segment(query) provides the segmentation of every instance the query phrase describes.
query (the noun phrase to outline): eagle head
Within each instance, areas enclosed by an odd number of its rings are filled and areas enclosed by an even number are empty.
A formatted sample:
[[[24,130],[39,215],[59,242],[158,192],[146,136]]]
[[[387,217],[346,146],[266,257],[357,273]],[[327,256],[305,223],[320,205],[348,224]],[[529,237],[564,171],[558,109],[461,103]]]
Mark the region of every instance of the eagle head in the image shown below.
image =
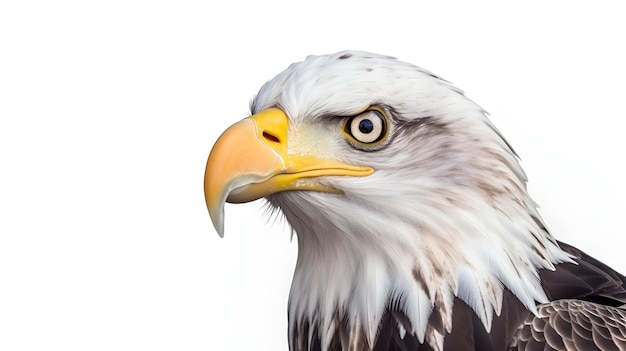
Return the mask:
[[[231,126],[219,137],[208,159],[205,177],[206,202],[214,225],[221,236],[224,230],[224,202],[246,202],[264,197],[272,207],[280,210],[297,236],[299,252],[289,300],[289,333],[291,350],[308,349],[315,338],[323,351],[337,338],[345,348],[357,342],[373,349],[383,315],[393,313],[400,336],[412,335],[440,350],[445,333],[451,330],[453,300],[460,299],[472,309],[488,331],[494,316],[501,312],[504,287],[511,291],[528,310],[535,311],[535,303],[548,301],[538,279],[538,269],[554,269],[554,264],[571,260],[549,234],[526,188],[526,177],[512,148],[488,119],[484,110],[451,84],[428,71],[390,57],[356,51],[345,51],[334,54],[308,57],[302,62],[294,63],[263,86],[251,103],[251,116]],[[439,328],[429,322],[436,314]]]

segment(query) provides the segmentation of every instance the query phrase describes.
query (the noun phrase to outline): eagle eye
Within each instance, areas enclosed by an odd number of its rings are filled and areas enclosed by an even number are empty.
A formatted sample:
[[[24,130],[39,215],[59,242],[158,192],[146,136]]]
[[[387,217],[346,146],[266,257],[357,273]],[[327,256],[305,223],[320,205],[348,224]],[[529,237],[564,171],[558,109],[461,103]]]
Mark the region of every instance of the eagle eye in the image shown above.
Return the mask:
[[[371,108],[357,115],[348,118],[345,127],[345,132],[356,142],[365,146],[375,144],[381,141],[385,138],[387,129],[387,123],[384,114],[377,109]]]

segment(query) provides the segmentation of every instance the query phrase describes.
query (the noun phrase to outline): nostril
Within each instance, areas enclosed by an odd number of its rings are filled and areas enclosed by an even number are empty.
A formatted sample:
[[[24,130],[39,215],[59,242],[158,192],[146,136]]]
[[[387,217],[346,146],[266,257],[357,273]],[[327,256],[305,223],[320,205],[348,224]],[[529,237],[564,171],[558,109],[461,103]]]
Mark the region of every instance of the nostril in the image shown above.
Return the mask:
[[[271,134],[265,131],[264,130],[262,134],[264,138],[270,141],[280,143],[280,139],[274,135]]]

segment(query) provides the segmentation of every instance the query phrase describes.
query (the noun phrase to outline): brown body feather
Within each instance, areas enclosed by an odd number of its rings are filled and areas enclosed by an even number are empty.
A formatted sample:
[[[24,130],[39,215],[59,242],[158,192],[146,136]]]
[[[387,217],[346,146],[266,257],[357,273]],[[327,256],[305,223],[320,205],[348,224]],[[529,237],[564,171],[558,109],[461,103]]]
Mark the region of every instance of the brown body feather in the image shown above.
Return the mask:
[[[562,248],[576,257],[577,264],[565,263],[557,265],[555,271],[541,270],[540,275],[543,287],[552,302],[538,306],[539,316],[534,315],[524,307],[510,291],[505,289],[501,314],[495,317],[491,330],[487,331],[478,317],[466,303],[456,297],[454,302],[452,331],[446,334],[436,314],[430,315],[429,326],[445,334],[444,351],[456,351],[553,350],[557,351],[574,350],[626,350],[626,310],[618,307],[626,303],[626,277],[576,248],[564,243],[559,243]],[[407,330],[407,319],[399,311],[387,308],[378,330],[378,334],[373,349],[368,348],[364,333],[356,343],[345,322],[339,323],[329,349],[333,351],[434,351],[428,343],[420,343],[415,335],[406,334],[403,338],[399,332],[401,324]],[[299,350],[321,350],[320,343],[315,330],[311,345],[306,344],[306,338],[297,338],[303,343],[297,346]]]

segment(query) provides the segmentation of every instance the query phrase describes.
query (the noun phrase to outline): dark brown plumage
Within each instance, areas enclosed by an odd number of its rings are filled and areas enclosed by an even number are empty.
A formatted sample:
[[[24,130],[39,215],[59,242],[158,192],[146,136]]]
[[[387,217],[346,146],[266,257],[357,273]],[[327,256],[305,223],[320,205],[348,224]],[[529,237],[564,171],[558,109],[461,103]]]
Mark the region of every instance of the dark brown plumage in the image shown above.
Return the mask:
[[[575,350],[595,350],[602,351],[626,349],[626,310],[622,307],[626,302],[626,278],[609,267],[577,249],[564,243],[559,243],[562,248],[576,257],[580,265],[566,264],[558,265],[556,271],[541,271],[542,284],[552,302],[540,305],[538,309],[539,316],[529,315],[520,327],[511,344],[511,350],[529,351],[534,350],[552,350],[556,351]]]
[[[478,317],[466,303],[456,297],[454,303],[452,332],[445,336],[445,351],[489,351],[516,350],[521,351],[550,350],[558,351],[575,350],[595,351],[626,350],[626,310],[618,307],[626,303],[626,277],[590,256],[572,246],[559,242],[562,248],[576,257],[579,264],[564,263],[557,266],[556,271],[540,270],[542,283],[551,302],[538,306],[539,316],[531,314],[509,290],[505,290],[502,313],[494,319],[493,327],[488,333]],[[398,332],[399,325],[409,330],[408,321],[400,311],[388,307],[379,329],[379,333],[373,351],[434,351],[427,343],[421,344],[415,335],[407,335],[401,338]],[[345,336],[349,333],[346,323],[342,324],[329,346],[329,351],[354,350],[369,350],[364,338],[360,348],[351,349]],[[321,350],[319,338],[314,330],[311,346],[306,343],[306,338],[299,338],[303,343],[297,349],[317,351]],[[444,332],[437,315],[432,314],[428,326]]]

